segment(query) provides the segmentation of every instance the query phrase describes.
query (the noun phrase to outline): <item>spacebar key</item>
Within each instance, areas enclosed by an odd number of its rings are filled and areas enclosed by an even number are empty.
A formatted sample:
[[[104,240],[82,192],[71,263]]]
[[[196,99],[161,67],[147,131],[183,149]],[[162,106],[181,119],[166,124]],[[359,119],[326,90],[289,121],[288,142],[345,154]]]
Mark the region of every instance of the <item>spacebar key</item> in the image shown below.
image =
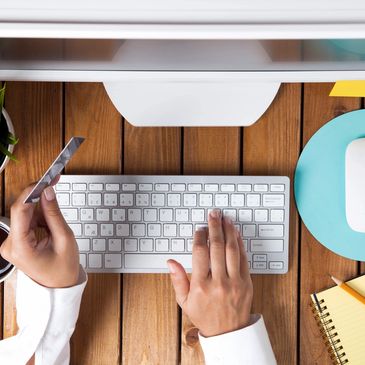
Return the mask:
[[[153,254],[124,254],[125,262],[125,268],[130,269],[167,269],[167,260],[172,259],[177,261],[183,265],[183,267],[192,269],[192,257],[190,254],[180,255],[175,255],[167,254],[169,255]]]

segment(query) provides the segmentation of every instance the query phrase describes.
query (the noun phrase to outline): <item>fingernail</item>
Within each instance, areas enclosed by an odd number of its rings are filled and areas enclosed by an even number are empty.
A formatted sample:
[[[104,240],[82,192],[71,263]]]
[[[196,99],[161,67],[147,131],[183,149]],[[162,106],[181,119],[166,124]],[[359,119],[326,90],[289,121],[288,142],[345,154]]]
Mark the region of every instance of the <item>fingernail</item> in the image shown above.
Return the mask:
[[[206,227],[204,226],[197,226],[196,229],[196,231],[205,231],[206,229]]]
[[[233,224],[233,222],[230,216],[224,216],[224,219],[227,224]]]
[[[44,191],[45,196],[48,201],[52,201],[55,200],[56,197],[55,192],[53,188],[54,187],[48,186],[50,187],[47,187]]]
[[[167,263],[170,273],[175,274],[176,271],[175,270],[174,266],[171,262],[167,261]]]
[[[213,209],[210,213],[210,217],[214,219],[220,219],[221,217],[221,211],[218,209]]]

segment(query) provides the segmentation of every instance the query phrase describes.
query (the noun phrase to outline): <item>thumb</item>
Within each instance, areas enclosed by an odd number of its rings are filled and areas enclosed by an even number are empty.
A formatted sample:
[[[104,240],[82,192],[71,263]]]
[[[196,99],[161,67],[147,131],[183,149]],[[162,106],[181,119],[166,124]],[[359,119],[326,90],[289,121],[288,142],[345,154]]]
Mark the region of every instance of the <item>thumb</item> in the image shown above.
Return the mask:
[[[169,268],[171,280],[176,294],[176,299],[181,308],[183,309],[184,304],[187,300],[190,288],[190,283],[184,268],[183,269],[182,265],[174,260],[167,260],[167,264]]]
[[[48,186],[43,192],[41,198],[41,207],[44,218],[49,229],[52,235],[63,235],[67,232],[69,232],[69,227],[64,219],[57,202],[55,192],[52,186]]]

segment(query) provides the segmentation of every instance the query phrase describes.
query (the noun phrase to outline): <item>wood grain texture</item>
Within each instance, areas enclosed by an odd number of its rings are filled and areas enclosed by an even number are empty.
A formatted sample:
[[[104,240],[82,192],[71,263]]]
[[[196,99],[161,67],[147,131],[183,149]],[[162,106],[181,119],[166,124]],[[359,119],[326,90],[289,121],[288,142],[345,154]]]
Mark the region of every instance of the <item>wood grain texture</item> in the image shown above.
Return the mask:
[[[122,326],[123,340],[122,344],[123,352],[122,364],[127,365],[171,365],[178,364],[179,354],[179,311],[169,276],[165,274],[123,274],[123,315]],[[124,152],[124,174],[180,174],[180,157],[181,149],[179,128],[136,128],[125,121]]]
[[[184,128],[184,167],[183,171],[185,175],[238,175],[240,171],[240,164],[241,160],[240,151],[240,128]],[[198,341],[197,330],[185,314],[182,318],[181,365],[193,365],[204,364],[204,356]]]
[[[329,356],[312,315],[309,305],[311,292],[312,293],[334,285],[328,274],[334,274],[342,279],[348,279],[357,275],[357,265],[356,261],[346,259],[333,253],[317,242],[302,223],[301,246],[301,275],[300,334],[301,349],[300,354],[301,365],[310,365],[314,364],[323,365],[331,364]],[[333,84],[304,84],[304,110],[303,143],[305,145],[312,135],[322,126],[331,119],[345,112],[360,108],[360,99],[354,98],[346,98],[328,97]]]
[[[65,89],[65,142],[72,136],[85,136],[86,140],[67,167],[66,172],[70,174],[119,174],[121,170],[121,119],[120,115],[113,106],[101,84],[87,83],[67,83]],[[89,280],[82,299],[80,314],[76,329],[71,342],[71,364],[117,365],[120,361],[121,282],[120,274],[89,274]]]
[[[20,143],[16,146],[15,153],[19,161],[18,163],[9,163],[5,171],[5,198],[6,214],[9,215],[10,206],[17,198],[20,192],[29,184],[39,179],[59,152],[61,147],[62,96],[62,85],[57,83],[37,83],[9,82],[7,85],[6,106],[14,125],[16,134]],[[16,274],[5,282],[4,309],[4,321],[3,336],[8,337],[13,335],[17,332],[15,302],[15,294]]]
[[[244,129],[243,140],[243,171],[245,175],[283,175],[288,176],[292,179],[300,149],[300,118],[301,86],[297,84],[286,84],[281,87],[273,103],[257,123],[250,127]],[[297,312],[298,292],[297,288],[298,272],[298,216],[296,212],[292,190],[291,192],[290,223],[289,252],[289,272],[284,275],[253,275],[254,294],[253,307],[253,312],[263,314],[270,338],[278,364],[297,364]]]

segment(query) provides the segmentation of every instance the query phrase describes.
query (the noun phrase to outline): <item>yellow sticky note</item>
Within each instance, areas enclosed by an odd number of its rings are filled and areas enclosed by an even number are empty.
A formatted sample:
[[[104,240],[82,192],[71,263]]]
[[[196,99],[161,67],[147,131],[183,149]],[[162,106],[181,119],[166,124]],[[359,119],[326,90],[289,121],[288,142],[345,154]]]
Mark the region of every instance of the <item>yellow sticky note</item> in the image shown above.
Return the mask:
[[[330,96],[354,97],[365,97],[365,80],[351,80],[345,81],[337,81],[331,91],[329,95]]]

